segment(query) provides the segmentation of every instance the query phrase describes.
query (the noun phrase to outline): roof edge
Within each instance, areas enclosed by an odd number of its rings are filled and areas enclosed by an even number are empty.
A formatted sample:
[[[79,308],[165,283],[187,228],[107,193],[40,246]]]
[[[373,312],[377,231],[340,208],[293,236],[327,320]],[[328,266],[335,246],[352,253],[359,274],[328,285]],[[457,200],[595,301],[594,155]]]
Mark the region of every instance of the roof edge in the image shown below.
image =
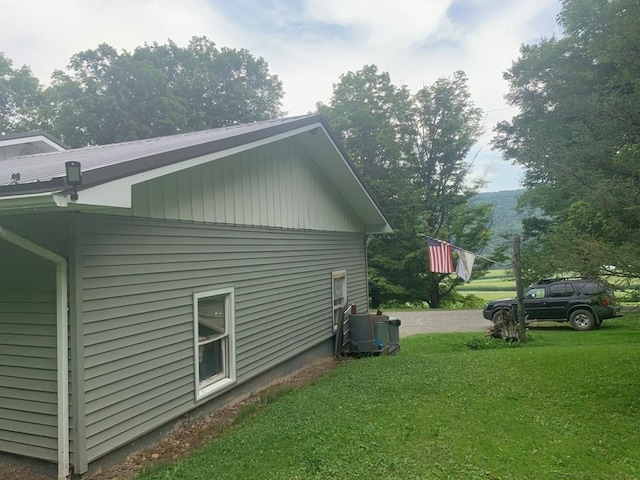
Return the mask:
[[[358,181],[362,186],[368,196],[390,229],[374,233],[391,233],[393,230],[393,226],[387,217],[378,195],[368,184],[353,162],[339,139],[328,123],[328,120],[321,114],[316,114],[330,139],[345,161]]]
[[[71,148],[55,137],[45,131],[41,130],[34,130],[32,131],[16,133],[12,133],[0,135],[0,143],[4,140],[29,139],[27,138],[42,136],[59,146],[65,150],[69,150]]]

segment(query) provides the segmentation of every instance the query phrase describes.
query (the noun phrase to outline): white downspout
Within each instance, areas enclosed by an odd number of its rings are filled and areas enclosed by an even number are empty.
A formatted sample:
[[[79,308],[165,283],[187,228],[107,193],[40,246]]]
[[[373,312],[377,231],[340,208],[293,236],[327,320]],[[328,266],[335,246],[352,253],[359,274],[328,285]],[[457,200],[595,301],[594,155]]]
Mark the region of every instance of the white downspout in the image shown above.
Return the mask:
[[[0,237],[32,253],[55,263],[56,267],[56,288],[57,294],[56,309],[57,331],[57,395],[58,411],[57,415],[58,421],[58,480],[68,479],[70,472],[69,433],[68,366],[68,290],[67,283],[68,269],[66,259],[0,226]]]

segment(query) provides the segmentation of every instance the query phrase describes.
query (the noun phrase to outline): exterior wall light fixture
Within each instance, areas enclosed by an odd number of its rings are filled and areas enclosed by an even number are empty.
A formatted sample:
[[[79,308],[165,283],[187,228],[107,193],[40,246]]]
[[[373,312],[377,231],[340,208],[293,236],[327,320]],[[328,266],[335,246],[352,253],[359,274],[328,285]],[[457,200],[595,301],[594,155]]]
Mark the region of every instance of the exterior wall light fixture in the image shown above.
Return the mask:
[[[81,166],[80,162],[73,161],[65,162],[66,176],[65,181],[67,185],[72,187],[72,192],[70,195],[70,199],[74,201],[78,200],[77,186],[82,184]]]

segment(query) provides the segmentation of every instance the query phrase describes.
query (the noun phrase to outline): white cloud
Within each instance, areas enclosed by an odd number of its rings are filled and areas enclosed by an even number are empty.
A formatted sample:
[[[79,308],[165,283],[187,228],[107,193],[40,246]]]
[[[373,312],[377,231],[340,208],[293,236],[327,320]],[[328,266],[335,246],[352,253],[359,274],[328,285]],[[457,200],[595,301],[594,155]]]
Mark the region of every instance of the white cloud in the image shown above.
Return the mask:
[[[404,84],[414,91],[458,70],[466,71],[474,103],[487,111],[485,122],[487,133],[474,152],[480,151],[476,163],[475,176],[487,171],[490,191],[511,188],[520,176],[520,171],[502,160],[488,147],[492,126],[499,120],[510,118],[514,111],[506,109],[503,97],[508,87],[501,75],[518,56],[520,44],[533,42],[557,32],[555,17],[560,8],[559,0],[386,0],[349,1],[341,0],[238,0],[231,2],[224,0],[59,0],[23,0],[9,4],[9,0],[0,0],[3,13],[3,27],[0,31],[0,49],[18,66],[27,64],[42,81],[47,81],[53,69],[64,69],[73,54],[105,42],[118,49],[132,50],[145,42],[165,43],[169,39],[184,46],[192,36],[206,36],[220,46],[247,48],[253,55],[265,57],[271,72],[281,77],[285,88],[284,109],[293,115],[313,111],[317,101],[329,102],[333,85],[343,73],[360,69],[366,64],[376,64],[380,70],[390,72],[394,84]]]
[[[18,65],[28,64],[42,81],[47,81],[54,69],[65,69],[72,55],[81,51],[95,48],[101,43],[107,43],[118,49],[133,50],[136,46],[153,42],[164,43],[169,39],[185,45],[192,36],[211,34],[211,39],[224,45],[242,36],[242,30],[219,14],[204,0],[145,0],[141,1],[111,0],[88,1],[84,0],[22,0],[18,2],[11,2],[11,8],[3,8],[3,27],[0,31],[0,49]]]
[[[449,24],[445,13],[451,1],[429,0],[408,0],[393,2],[386,0],[368,0],[365,5],[361,2],[338,0],[307,0],[306,5],[309,18],[316,21],[356,28],[361,33],[363,43],[370,47],[379,48],[387,48],[392,45],[397,49],[408,47],[435,34],[439,35],[447,30],[443,28]]]

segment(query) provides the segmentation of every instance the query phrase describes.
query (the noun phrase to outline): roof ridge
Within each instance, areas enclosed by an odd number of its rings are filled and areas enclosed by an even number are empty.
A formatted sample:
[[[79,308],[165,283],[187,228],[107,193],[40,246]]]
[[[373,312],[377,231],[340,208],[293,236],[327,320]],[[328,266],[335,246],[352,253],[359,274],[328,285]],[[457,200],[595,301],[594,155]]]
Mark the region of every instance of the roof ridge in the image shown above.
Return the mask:
[[[181,132],[165,135],[112,143],[96,145],[90,145],[69,149],[68,151],[86,150],[98,148],[105,148],[118,146],[126,144],[129,145],[157,141],[173,137],[184,137],[198,135],[204,135],[212,132],[229,130],[245,128],[249,126],[257,126],[263,124],[276,123],[280,124],[298,120],[309,117],[322,116],[317,114],[307,114],[288,117],[281,117],[244,123],[240,123],[202,130],[197,130]]]

